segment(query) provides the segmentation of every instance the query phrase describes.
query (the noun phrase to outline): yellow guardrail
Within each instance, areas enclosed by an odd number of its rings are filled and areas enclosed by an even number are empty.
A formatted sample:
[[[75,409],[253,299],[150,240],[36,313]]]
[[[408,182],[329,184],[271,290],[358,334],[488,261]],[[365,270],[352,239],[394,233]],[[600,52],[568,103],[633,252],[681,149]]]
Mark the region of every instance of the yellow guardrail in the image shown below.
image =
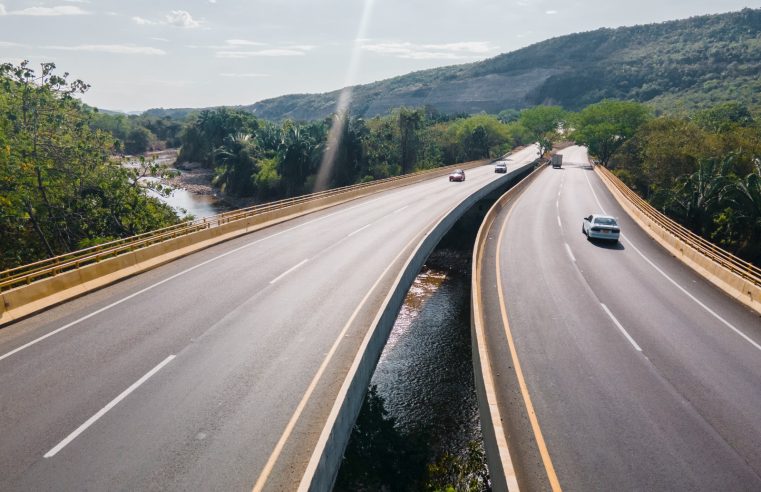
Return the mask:
[[[196,219],[146,233],[117,240],[17,267],[0,272],[0,292],[31,283],[40,279],[56,275],[158,243],[206,229],[292,206],[298,205],[364,189],[369,189],[397,181],[405,181],[430,175],[443,174],[460,167],[473,167],[489,160],[480,160],[427,170],[333,189],[248,207],[208,217]]]
[[[626,211],[655,239],[688,265],[733,297],[761,313],[761,268],[741,259],[685,228],[656,209],[632,190],[610,171],[602,166],[596,165],[595,170]]]

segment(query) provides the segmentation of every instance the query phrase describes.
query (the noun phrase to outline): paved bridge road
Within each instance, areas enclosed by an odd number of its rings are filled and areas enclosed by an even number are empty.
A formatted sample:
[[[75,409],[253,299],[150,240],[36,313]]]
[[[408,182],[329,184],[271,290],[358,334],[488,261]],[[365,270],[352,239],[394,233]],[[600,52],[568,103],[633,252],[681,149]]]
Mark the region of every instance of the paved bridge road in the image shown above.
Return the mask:
[[[450,183],[442,177],[378,194],[296,219],[213,247],[54,308],[0,330],[0,490],[111,490],[115,489],[250,490],[259,479],[266,490],[294,490],[359,345],[412,249],[440,218],[468,196],[499,177],[489,165],[469,171],[465,183]],[[512,168],[535,159],[535,147],[513,155]]]
[[[758,316],[723,294],[665,252],[629,219],[588,165],[584,148],[565,149],[563,169],[545,169],[510,208],[497,218],[486,250],[482,288],[489,345],[499,383],[500,408],[511,421],[511,454],[529,490],[549,489],[553,475],[560,487],[569,490],[761,490],[761,321]],[[589,242],[581,231],[582,217],[600,211],[619,217],[624,235],[618,246]],[[501,305],[503,305],[538,426],[532,428],[513,368],[514,361],[509,349]],[[546,450],[537,444],[537,428],[541,432]]]

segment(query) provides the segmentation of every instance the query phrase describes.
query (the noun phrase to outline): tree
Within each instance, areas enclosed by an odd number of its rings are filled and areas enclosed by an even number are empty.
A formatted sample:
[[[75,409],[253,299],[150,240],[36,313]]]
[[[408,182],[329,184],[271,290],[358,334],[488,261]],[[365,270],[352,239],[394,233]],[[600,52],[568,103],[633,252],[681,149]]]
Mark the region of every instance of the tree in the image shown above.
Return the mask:
[[[215,159],[219,164],[214,181],[222,190],[236,196],[251,196],[255,190],[256,161],[258,152],[255,141],[250,134],[239,133],[225,138],[224,144],[215,151]]]
[[[700,126],[705,129],[714,132],[723,132],[736,127],[746,127],[751,126],[754,122],[753,118],[747,107],[737,102],[729,102],[714,106],[714,107],[698,112],[693,116],[693,120]]]
[[[636,132],[650,117],[650,110],[645,106],[635,102],[611,100],[606,100],[589,106],[579,112],[573,119],[575,129],[571,136],[578,144],[587,146],[592,154],[596,156],[603,165],[607,167],[611,157],[627,140],[634,136]]]
[[[559,137],[559,131],[567,119],[567,113],[561,107],[555,106],[536,106],[536,107],[522,110],[518,119],[518,123],[525,128],[532,140],[538,142],[540,146],[540,155],[544,155],[547,151],[551,150],[553,144]]]
[[[314,134],[307,128],[303,128],[291,121],[287,120],[283,124],[279,152],[280,158],[278,172],[281,177],[287,196],[295,196],[301,194],[305,191],[305,184],[308,176],[316,172],[319,161],[318,141],[314,138]]]
[[[419,110],[414,110],[402,107],[399,111],[398,118],[399,123],[400,145],[400,151],[402,171],[403,174],[410,172],[414,167],[417,157],[419,141],[417,132],[423,121],[423,113]]]
[[[671,194],[671,198],[668,208],[684,225],[700,235],[709,235],[715,213],[719,208],[721,198],[730,182],[727,171],[731,166],[731,156],[722,160],[714,159],[702,159],[698,164],[697,170],[692,174],[683,176],[679,179]]]
[[[124,150],[127,154],[134,155],[142,154],[149,149],[156,138],[147,128],[141,127],[135,127],[130,131],[124,144]]]
[[[24,62],[19,65],[5,64],[0,66],[0,155],[0,269],[63,253],[112,238],[132,235],[178,222],[178,218],[171,208],[146,195],[137,178],[140,171],[126,168],[109,160],[114,137],[89,125],[93,112],[82,105],[74,96],[85,92],[89,86],[81,81],[67,82],[68,74],[55,75],[55,64],[45,63],[38,75]]]

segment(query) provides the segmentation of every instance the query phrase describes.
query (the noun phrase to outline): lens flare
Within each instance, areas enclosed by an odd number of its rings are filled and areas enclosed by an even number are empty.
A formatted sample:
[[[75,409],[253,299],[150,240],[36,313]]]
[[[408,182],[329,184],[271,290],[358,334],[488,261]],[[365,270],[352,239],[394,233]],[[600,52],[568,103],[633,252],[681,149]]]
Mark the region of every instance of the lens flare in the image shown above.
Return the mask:
[[[344,86],[339,95],[333,120],[327,139],[326,145],[315,182],[314,191],[326,190],[331,178],[337,152],[341,144],[344,126],[349,116],[349,107],[351,103],[353,91],[362,50],[362,44],[369,21],[374,0],[365,0],[362,15],[354,42]]]

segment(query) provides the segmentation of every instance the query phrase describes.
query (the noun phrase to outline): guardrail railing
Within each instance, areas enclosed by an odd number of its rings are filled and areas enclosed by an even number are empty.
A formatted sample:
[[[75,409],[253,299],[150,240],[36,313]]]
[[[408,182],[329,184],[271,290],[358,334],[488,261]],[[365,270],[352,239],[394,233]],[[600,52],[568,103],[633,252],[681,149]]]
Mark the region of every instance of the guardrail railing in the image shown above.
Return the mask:
[[[660,212],[632,190],[610,171],[601,165],[597,167],[610,182],[614,186],[635,206],[645,215],[663,228],[668,232],[700,253],[715,262],[742,278],[761,288],[761,269],[753,264],[741,259],[689,230]]]
[[[153,231],[109,242],[31,263],[0,272],[0,292],[44,278],[123,254],[164,241],[231,222],[245,219],[268,212],[341,194],[392,182],[430,175],[443,174],[457,168],[467,166],[471,163],[461,163],[408,174],[341,187],[238,209],[212,216],[196,219]]]

